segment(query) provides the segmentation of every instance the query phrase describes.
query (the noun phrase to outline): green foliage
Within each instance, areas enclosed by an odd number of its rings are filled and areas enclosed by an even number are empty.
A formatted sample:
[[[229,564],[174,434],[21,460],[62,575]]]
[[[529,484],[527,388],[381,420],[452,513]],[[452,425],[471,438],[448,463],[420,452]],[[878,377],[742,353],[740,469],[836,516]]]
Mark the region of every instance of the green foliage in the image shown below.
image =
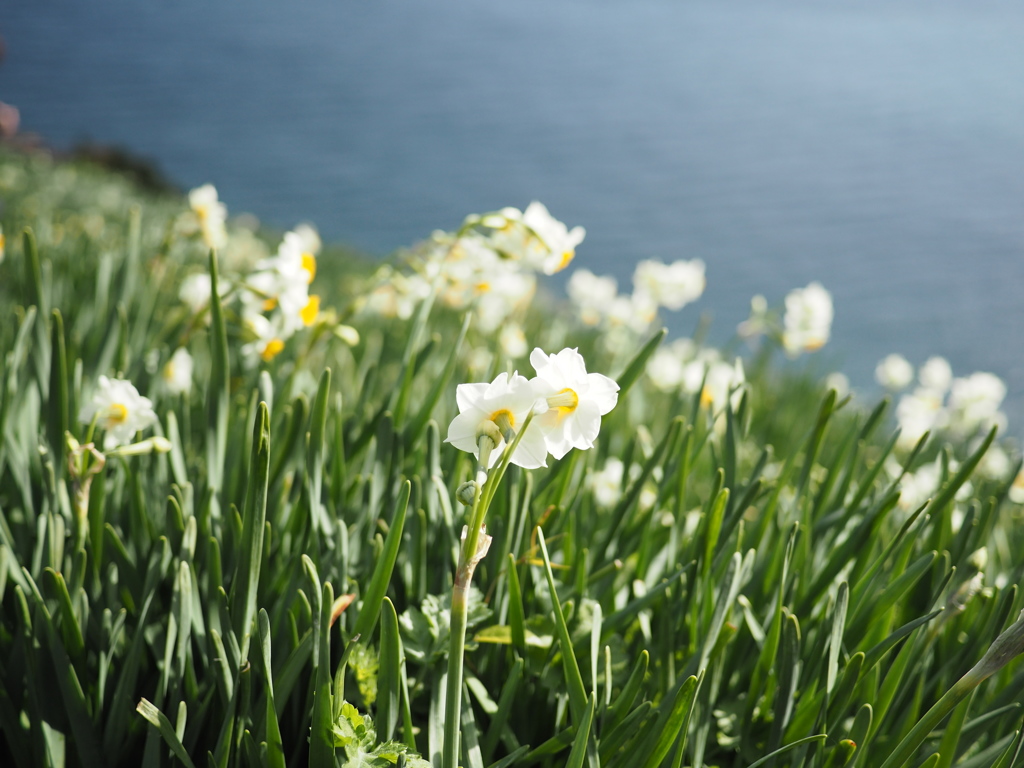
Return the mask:
[[[263,245],[252,232],[232,231],[232,246],[214,256],[184,225],[186,204],[176,197],[153,197],[96,170],[3,152],[0,164],[6,254],[0,268],[0,764],[14,766],[437,766],[442,750],[452,579],[465,512],[455,491],[474,476],[474,459],[441,441],[455,408],[455,385],[526,366],[467,318],[428,299],[407,319],[375,315],[365,307],[369,268],[335,251],[321,255],[322,316],[271,360],[251,363],[242,351],[250,339],[227,299],[195,315],[177,297],[185,275],[214,272],[230,285]],[[629,390],[603,422],[597,445],[530,472],[511,465],[500,483],[488,485],[490,552],[478,565],[468,603],[461,756],[465,768],[723,766],[1020,766],[1024,669],[1003,633],[996,660],[986,652],[1024,607],[1024,513],[1010,497],[1011,476],[983,472],[991,438],[903,447],[891,438],[883,405],[869,413],[837,397],[813,377],[779,372],[766,352],[749,366],[747,384],[724,402],[655,389],[643,372],[661,336],[620,348],[555,310],[522,317],[529,341],[547,350],[578,346],[591,370],[622,374]],[[143,437],[167,437],[167,453],[140,439],[135,450],[104,450],[96,427],[78,420],[101,375],[129,379],[155,404],[158,421]],[[197,366],[190,393],[170,393],[160,372],[178,347],[188,348]],[[911,479],[926,465],[939,473],[930,499],[912,499]],[[624,472],[608,483],[610,459],[622,460]]]

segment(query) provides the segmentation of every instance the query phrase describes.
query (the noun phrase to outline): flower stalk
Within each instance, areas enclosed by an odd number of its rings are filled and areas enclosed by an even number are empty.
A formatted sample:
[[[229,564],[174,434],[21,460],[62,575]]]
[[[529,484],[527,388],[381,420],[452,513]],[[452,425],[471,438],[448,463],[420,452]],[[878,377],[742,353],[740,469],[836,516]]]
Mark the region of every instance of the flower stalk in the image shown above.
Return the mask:
[[[531,411],[514,437],[510,425],[503,429],[506,446],[497,464],[488,472],[486,468],[490,451],[494,450],[496,442],[489,428],[482,428],[479,440],[480,456],[468,524],[462,531],[460,552],[455,574],[451,599],[449,648],[445,711],[445,733],[441,768],[458,768],[461,730],[461,701],[464,673],[464,656],[468,614],[468,602],[471,583],[476,567],[487,553],[492,539],[486,534],[485,519],[494,493],[506,470],[511,458],[533,418]],[[503,426],[489,422],[497,431]]]

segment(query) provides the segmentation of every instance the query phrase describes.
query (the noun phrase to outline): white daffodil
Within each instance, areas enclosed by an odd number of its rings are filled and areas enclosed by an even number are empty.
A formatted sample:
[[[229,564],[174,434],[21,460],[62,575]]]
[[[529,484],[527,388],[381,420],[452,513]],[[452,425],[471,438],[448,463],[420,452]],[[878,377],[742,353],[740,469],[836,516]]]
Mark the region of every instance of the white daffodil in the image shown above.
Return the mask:
[[[190,191],[188,197],[190,206],[198,218],[204,241],[209,247],[218,249],[223,248],[227,241],[226,223],[227,213],[226,205],[219,201],[216,188],[211,184],[206,184]]]
[[[284,349],[286,333],[273,322],[261,314],[253,313],[244,315],[243,322],[253,340],[243,345],[242,350],[243,354],[251,364],[261,360],[268,363]]]
[[[644,260],[637,264],[633,278],[635,292],[643,293],[649,296],[653,302],[670,310],[677,311],[701,296],[706,286],[705,265],[703,261],[696,259],[691,261],[680,260],[668,265],[654,260]]]
[[[900,399],[896,411],[897,422],[901,430],[898,442],[902,448],[912,448],[926,432],[945,426],[948,416],[943,406],[942,397],[931,390],[924,388],[917,388],[912,393],[903,395]]]
[[[826,376],[825,381],[826,388],[835,390],[838,399],[840,399],[851,393],[851,387],[849,379],[846,375],[840,372],[832,372]]]
[[[951,366],[947,360],[940,356],[933,356],[924,363],[919,370],[918,377],[921,386],[943,396],[949,389],[953,378]]]
[[[683,360],[671,348],[660,347],[651,358],[647,364],[646,369],[647,374],[656,388],[665,392],[669,392],[678,388],[683,381],[684,367]]]
[[[914,376],[913,366],[901,355],[894,353],[889,355],[879,362],[875,370],[875,378],[878,383],[890,391],[898,391],[910,384]]]
[[[507,441],[521,428],[536,404],[537,397],[530,381],[514,372],[511,376],[503,372],[490,383],[470,383],[458,385],[456,392],[456,399],[460,411],[450,424],[446,440],[460,450],[471,452],[480,460],[480,438],[485,435],[492,437],[493,447],[486,461],[488,469],[498,461]],[[510,462],[529,469],[546,466],[545,435],[535,422],[524,432]]]
[[[999,410],[1008,390],[1000,378],[991,373],[977,372],[968,377],[954,379],[950,389],[948,405],[950,416],[950,428],[961,435],[968,435],[978,430],[987,430],[997,425],[1001,430],[1006,424],[1006,416]]]
[[[504,354],[509,358],[516,359],[526,355],[528,348],[525,335],[521,326],[517,323],[508,323],[502,326],[499,336],[499,343]]]
[[[104,430],[104,450],[111,450],[117,446],[129,443],[137,432],[154,424],[157,419],[150,400],[140,395],[138,391],[129,381],[120,379],[109,379],[101,374],[97,381],[98,386],[90,402],[83,405],[79,414],[79,419],[82,423],[90,424],[95,420],[98,427]]]
[[[618,502],[622,494],[622,486],[624,474],[624,466],[622,461],[615,457],[609,457],[601,471],[591,473],[586,480],[593,494],[595,502],[600,506],[607,508],[612,506]]]
[[[617,282],[613,277],[605,276],[597,276],[588,269],[576,269],[569,279],[566,289],[569,297],[579,310],[581,319],[586,325],[595,326],[600,323],[609,305],[618,295]]]
[[[193,370],[193,360],[189,352],[183,347],[179,347],[161,370],[161,374],[166,390],[174,395],[187,393],[191,390]]]
[[[189,274],[182,281],[179,291],[179,298],[189,307],[193,314],[198,314],[209,306],[212,293],[212,283],[210,275],[204,272]],[[218,292],[222,297],[226,294],[230,287],[227,281],[222,278],[218,283]]]
[[[550,275],[561,271],[571,262],[575,255],[575,249],[585,238],[585,229],[579,225],[569,230],[565,224],[551,216],[547,209],[541,202],[533,201],[524,211],[522,221],[541,241],[541,247],[531,247],[528,261],[545,274]]]
[[[792,290],[785,299],[784,327],[782,340],[784,348],[789,355],[794,356],[802,352],[811,352],[821,348],[828,340],[833,317],[833,306],[831,294],[819,282],[813,282],[805,288]]]
[[[577,350],[567,348],[555,354],[547,354],[535,347],[529,358],[538,375],[531,380],[537,397],[546,400],[548,410],[537,417],[549,452],[558,460],[572,448],[587,449],[592,447],[600,429],[601,417],[616,406],[619,387],[615,381],[599,373],[587,373],[584,359]]]

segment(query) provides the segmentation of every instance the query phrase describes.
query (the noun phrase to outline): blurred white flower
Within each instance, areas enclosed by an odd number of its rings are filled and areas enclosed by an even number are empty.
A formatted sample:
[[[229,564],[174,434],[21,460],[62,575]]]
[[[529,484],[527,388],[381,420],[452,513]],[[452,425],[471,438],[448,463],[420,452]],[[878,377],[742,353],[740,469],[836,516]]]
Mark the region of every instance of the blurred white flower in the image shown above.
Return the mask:
[[[945,394],[948,390],[952,381],[952,370],[948,361],[940,356],[932,356],[920,368],[918,375],[921,386],[940,394]]]
[[[1017,504],[1024,504],[1024,466],[1019,471],[1009,489],[1009,497],[1011,501]]]
[[[260,361],[269,362],[275,358],[285,347],[283,331],[269,319],[261,314],[253,313],[244,315],[243,321],[246,328],[254,339],[243,345],[242,351],[250,364]]]
[[[168,392],[175,395],[188,393],[192,387],[193,360],[189,352],[184,347],[180,347],[174,353],[162,369],[161,374],[164,384]]]
[[[588,269],[576,269],[569,279],[567,286],[567,295],[579,309],[581,319],[586,325],[595,326],[600,323],[609,305],[617,297],[617,282],[613,277],[605,276],[597,276]]]
[[[682,359],[675,351],[667,347],[660,347],[649,360],[646,371],[654,386],[665,393],[678,388],[683,381],[684,367]]]
[[[526,355],[528,348],[524,332],[520,326],[516,323],[506,323],[501,329],[499,336],[499,343],[504,353],[507,357],[515,359]]]
[[[189,307],[193,314],[197,314],[206,309],[209,305],[212,294],[212,283],[210,275],[204,272],[190,274],[184,278],[179,289],[179,298]],[[221,279],[218,283],[218,291],[222,298],[230,288],[227,280]]]
[[[97,381],[98,386],[90,401],[82,406],[78,417],[82,423],[90,424],[95,417],[97,426],[105,431],[104,442],[104,450],[110,450],[118,446],[129,443],[137,432],[156,423],[157,419],[150,400],[142,396],[130,381],[119,379],[109,379],[101,374]]]
[[[895,391],[902,389],[912,382],[914,375],[913,366],[901,355],[894,353],[889,355],[879,362],[875,370],[875,378],[877,382],[888,390]]]
[[[608,457],[604,467],[600,472],[593,472],[588,476],[587,483],[593,494],[594,499],[598,506],[606,508],[610,507],[617,503],[621,497],[624,468],[623,462],[615,457]]]
[[[592,447],[600,429],[601,417],[613,409],[617,401],[619,388],[616,382],[606,376],[596,373],[587,373],[585,362],[577,350],[567,348],[555,354],[547,354],[535,347],[529,358],[538,375],[531,381],[537,398],[545,398],[549,410],[537,417],[548,451],[558,460],[572,448],[585,449]]]
[[[977,372],[968,377],[954,379],[951,386],[948,405],[950,416],[949,423],[952,430],[961,435],[967,435],[979,430],[987,430],[994,426],[1005,428],[1006,417],[999,409],[1006,394],[1006,386],[998,377],[991,373]]]
[[[738,406],[742,393],[742,386],[745,382],[745,375],[742,359],[737,357],[732,364],[721,361],[712,362],[708,368],[701,396],[701,403],[716,410],[724,406],[731,394],[731,402],[734,408]]]
[[[819,282],[813,282],[805,288],[792,290],[785,299],[784,327],[782,340],[784,348],[789,355],[794,356],[802,352],[812,352],[820,348],[828,341],[833,315],[833,306],[831,294]]]
[[[190,191],[188,197],[190,206],[198,217],[204,241],[209,247],[218,249],[223,248],[227,241],[226,223],[227,213],[226,205],[219,201],[216,188],[211,184],[206,184]]]
[[[738,335],[745,339],[750,339],[764,334],[770,329],[767,315],[768,307],[766,298],[759,294],[752,297],[750,304],[751,308],[748,319],[740,323],[737,329]]]
[[[904,448],[912,448],[925,433],[945,426],[948,417],[942,403],[942,398],[929,389],[917,388],[911,393],[903,395],[900,399],[896,411],[897,422],[901,432],[897,443]]]
[[[825,387],[836,391],[837,398],[842,398],[851,393],[850,383],[847,376],[840,372],[832,372],[825,377]]]
[[[628,296],[618,295],[606,307],[606,321],[611,328],[625,328],[638,335],[646,332],[657,317],[657,306],[647,294],[637,292]]]
[[[704,261],[696,259],[691,261],[681,260],[668,264],[653,260],[646,260],[639,262],[634,272],[633,279],[635,292],[646,294],[656,304],[674,311],[681,309],[701,296],[706,285]]]
[[[571,262],[575,255],[575,249],[585,238],[585,229],[579,225],[569,230],[565,224],[551,216],[547,209],[542,203],[534,201],[523,211],[522,222],[541,240],[541,248],[532,243],[527,259],[536,268],[548,275],[561,271]]]
[[[1013,468],[1013,463],[1009,455],[997,442],[993,442],[981,459],[978,466],[978,474],[987,479],[1005,481]],[[980,445],[982,438],[979,437],[971,443],[969,450],[973,453]]]
[[[529,380],[515,372],[510,376],[503,372],[490,383],[468,383],[457,386],[456,395],[459,413],[450,424],[446,440],[458,449],[472,453],[479,459],[479,440],[482,429],[491,430],[496,426],[501,436],[488,458],[488,467],[493,466],[498,460],[506,444],[505,435],[520,429],[534,407],[537,397]],[[524,468],[537,468],[546,465],[546,452],[544,432],[533,423],[523,435],[510,461]]]

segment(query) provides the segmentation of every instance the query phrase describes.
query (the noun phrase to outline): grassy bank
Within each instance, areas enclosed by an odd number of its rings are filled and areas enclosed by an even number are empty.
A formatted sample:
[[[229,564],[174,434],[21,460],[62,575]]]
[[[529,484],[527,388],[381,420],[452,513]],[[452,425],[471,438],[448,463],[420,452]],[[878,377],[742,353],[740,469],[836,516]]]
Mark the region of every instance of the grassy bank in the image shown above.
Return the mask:
[[[0,153],[5,253],[0,269],[0,763],[18,766],[241,765],[294,766],[638,766],[1010,766],[1019,764],[1024,678],[1020,660],[1024,535],[1015,456],[1001,446],[992,412],[953,408],[934,434],[897,434],[889,403],[862,404],[812,378],[780,371],[773,361],[824,344],[815,324],[792,325],[781,308],[756,311],[745,331],[752,345],[741,361],[693,343],[663,342],[655,315],[677,299],[663,295],[660,309],[585,276],[574,282],[574,304],[546,311],[532,302],[539,274],[563,265],[582,235],[511,210],[469,220],[460,233],[439,233],[382,268],[319,244],[308,228],[277,237],[236,219],[219,232],[219,202],[207,191],[191,199],[147,194],[107,171]],[[553,370],[550,356],[577,349],[586,372]],[[454,422],[468,419],[480,407],[462,446]],[[654,268],[659,291],[675,278]]]

